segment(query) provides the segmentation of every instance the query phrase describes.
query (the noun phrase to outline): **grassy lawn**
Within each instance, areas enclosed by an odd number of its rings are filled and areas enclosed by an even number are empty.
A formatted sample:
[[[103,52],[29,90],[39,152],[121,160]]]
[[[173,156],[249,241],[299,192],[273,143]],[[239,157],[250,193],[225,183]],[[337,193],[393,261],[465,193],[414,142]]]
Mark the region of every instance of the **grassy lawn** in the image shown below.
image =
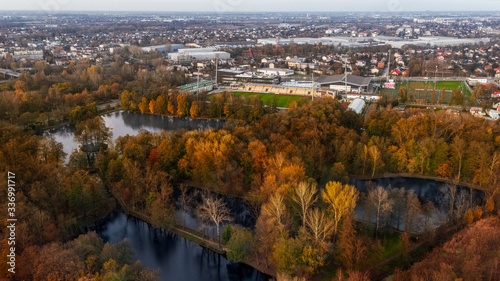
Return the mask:
[[[272,105],[274,101],[274,99],[276,99],[276,103],[278,107],[288,107],[288,104],[293,101],[298,101],[302,99],[311,99],[307,97],[297,96],[280,95],[276,94],[262,94],[258,93],[242,92],[232,92],[232,94],[237,95],[248,97],[253,96],[259,96],[265,105]]]
[[[470,97],[471,93],[468,89],[464,82],[460,81],[438,81],[435,83],[432,81],[411,81],[409,82],[400,82],[396,83],[396,89],[382,89],[381,92],[389,93],[393,97],[398,97],[399,88],[407,86],[409,87],[409,92],[413,92],[416,98],[420,98],[425,92],[421,90],[417,91],[414,89],[427,89],[428,97],[426,98],[430,99],[433,89],[436,89],[436,99],[439,99],[441,93],[441,89],[446,89],[445,98],[445,102],[448,102],[451,92],[458,87],[465,95]]]
[[[416,89],[426,89],[426,88],[430,90],[435,89],[439,91],[444,88],[447,92],[458,88],[467,95],[471,94],[468,89],[464,82],[460,81],[438,81],[435,83],[432,81],[411,81],[409,82],[398,82],[396,86],[398,88],[395,90],[399,90],[399,87],[404,86],[408,86],[409,90]]]

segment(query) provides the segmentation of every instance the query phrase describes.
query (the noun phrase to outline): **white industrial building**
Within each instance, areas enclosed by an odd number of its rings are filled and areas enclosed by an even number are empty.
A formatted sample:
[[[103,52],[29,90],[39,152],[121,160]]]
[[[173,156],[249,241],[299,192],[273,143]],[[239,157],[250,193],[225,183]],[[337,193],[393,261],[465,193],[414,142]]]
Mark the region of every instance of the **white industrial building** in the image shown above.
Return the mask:
[[[260,73],[262,73],[266,75],[277,76],[289,76],[294,74],[294,70],[287,69],[271,68],[263,68],[256,70]]]
[[[142,47],[142,51],[144,52],[148,52],[157,51],[160,53],[173,52],[175,52],[182,48],[185,48],[185,45],[181,44],[165,44],[163,45],[156,45],[152,46]]]
[[[202,60],[225,59],[230,59],[230,54],[223,51],[219,51],[215,48],[186,48],[184,49],[179,49],[178,52],[168,54],[168,59],[176,61],[196,59],[194,60]]]
[[[358,114],[360,114],[365,106],[365,101],[362,99],[355,99],[350,105],[349,103],[348,109],[350,109]]]

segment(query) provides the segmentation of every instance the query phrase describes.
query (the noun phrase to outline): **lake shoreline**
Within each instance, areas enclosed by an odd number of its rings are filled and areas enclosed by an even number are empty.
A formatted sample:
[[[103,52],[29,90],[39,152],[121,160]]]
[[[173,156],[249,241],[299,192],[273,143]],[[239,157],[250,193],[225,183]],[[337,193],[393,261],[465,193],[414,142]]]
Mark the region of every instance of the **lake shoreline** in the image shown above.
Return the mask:
[[[224,245],[221,250],[212,245],[205,240],[201,240],[199,236],[196,236],[197,231],[189,228],[176,225],[170,229],[166,229],[159,227],[155,226],[151,222],[150,217],[140,212],[132,210],[120,199],[113,194],[113,198],[115,198],[118,204],[116,210],[121,210],[125,213],[131,216],[144,222],[153,227],[173,234],[195,243],[200,246],[221,255],[226,255],[226,250],[225,252]],[[249,260],[251,261],[241,262],[241,263],[245,264],[264,274],[269,276],[276,279],[276,272],[272,268],[268,268],[263,264],[255,264],[254,258]],[[186,230],[180,229],[185,228]]]
[[[398,177],[403,178],[433,180],[433,181],[447,183],[470,188],[481,191],[484,191],[484,189],[471,183],[461,181],[457,182],[450,179],[433,176],[429,176],[417,174],[407,173],[395,173],[385,172],[385,173],[377,175],[373,177],[361,175],[351,174],[348,175],[350,181],[352,179],[366,181],[371,181],[379,179],[392,178]]]

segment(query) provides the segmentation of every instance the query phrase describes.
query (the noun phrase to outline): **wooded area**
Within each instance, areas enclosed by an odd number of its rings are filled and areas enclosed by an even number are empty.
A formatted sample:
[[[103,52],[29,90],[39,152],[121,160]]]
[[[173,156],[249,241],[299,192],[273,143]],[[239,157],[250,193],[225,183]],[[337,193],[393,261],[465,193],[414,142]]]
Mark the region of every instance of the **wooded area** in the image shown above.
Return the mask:
[[[450,225],[478,222],[470,231],[483,227],[499,229],[492,218],[483,223],[481,217],[497,215],[500,202],[500,128],[498,124],[464,114],[452,115],[442,111],[400,113],[384,108],[372,111],[365,117],[348,110],[335,99],[327,98],[292,102],[288,111],[276,112],[272,106],[266,108],[260,99],[234,96],[226,92],[212,96],[182,94],[169,85],[177,83],[178,76],[163,79],[167,72],[141,70],[134,75],[127,65],[114,65],[108,70],[78,64],[59,76],[22,77],[14,83],[8,83],[0,95],[0,169],[4,183],[8,170],[17,174],[18,250],[21,259],[37,265],[14,279],[81,278],[104,278],[109,275],[145,276],[134,280],[154,280],[154,274],[104,251],[108,247],[91,233],[73,240],[86,226],[108,212],[113,200],[110,193],[115,195],[133,210],[147,215],[155,226],[169,229],[175,225],[173,187],[181,184],[194,186],[221,194],[245,198],[255,207],[256,221],[255,230],[236,227],[217,234],[231,259],[247,262],[282,276],[331,278],[350,275],[350,280],[363,280],[371,267],[397,254],[403,255],[397,267],[406,268],[411,263],[416,244],[415,227],[424,225],[426,241],[438,234],[427,226],[429,215],[435,207],[431,202],[423,202],[413,193],[404,189],[372,187],[364,195],[348,184],[349,176],[370,178],[389,173],[402,173],[450,180],[448,197],[457,199],[450,206]],[[232,119],[220,130],[163,132],[156,134],[143,131],[140,135],[120,137],[112,144],[109,130],[98,113],[95,102],[119,98],[123,108],[133,111],[182,117],[208,117]],[[32,131],[67,119],[76,124],[75,138],[83,147],[71,155],[67,166],[62,145]],[[217,196],[204,196],[197,213],[209,223],[218,226],[232,220]],[[455,191],[460,182],[485,191],[485,205],[476,206],[470,193]],[[359,203],[375,225],[355,221],[353,210]],[[405,233],[393,232],[391,225],[405,223]],[[487,264],[481,274],[495,274],[495,267]],[[83,252],[77,244],[86,242],[94,246]],[[472,274],[448,268],[453,271],[457,278]],[[60,260],[71,261],[74,268],[68,269]],[[188,205],[190,193],[184,193],[183,205]],[[2,243],[2,254],[8,249],[5,237]],[[6,206],[6,196],[2,196],[1,205]],[[490,260],[488,255],[478,252],[481,257]],[[399,270],[395,277],[407,275]],[[1,212],[0,218],[5,222],[5,213]]]

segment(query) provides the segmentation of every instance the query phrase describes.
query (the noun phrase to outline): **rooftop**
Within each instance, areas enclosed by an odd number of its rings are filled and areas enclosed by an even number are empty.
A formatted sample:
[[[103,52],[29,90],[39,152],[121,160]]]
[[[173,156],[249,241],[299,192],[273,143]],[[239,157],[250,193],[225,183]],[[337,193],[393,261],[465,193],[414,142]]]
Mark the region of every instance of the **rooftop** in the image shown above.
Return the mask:
[[[346,81],[346,75],[347,77],[347,83],[352,85],[361,86],[368,86],[372,78],[370,77],[365,77],[348,74],[347,75],[341,74],[337,75],[323,75],[319,77],[319,78],[315,80],[315,83],[323,84],[340,83],[345,83]]]

